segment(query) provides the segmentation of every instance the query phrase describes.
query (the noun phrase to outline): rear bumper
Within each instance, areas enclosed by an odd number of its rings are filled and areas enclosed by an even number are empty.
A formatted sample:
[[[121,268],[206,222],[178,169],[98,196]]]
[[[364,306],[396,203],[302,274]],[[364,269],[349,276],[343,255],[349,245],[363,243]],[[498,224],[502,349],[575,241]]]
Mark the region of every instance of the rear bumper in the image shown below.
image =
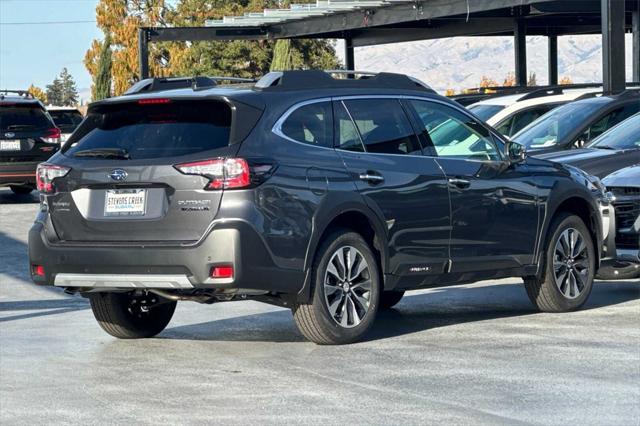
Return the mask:
[[[236,289],[240,293],[244,290],[254,290],[295,295],[303,285],[304,275],[303,271],[282,268],[275,265],[267,248],[255,230],[244,222],[226,223],[216,227],[196,246],[147,246],[52,243],[46,239],[47,232],[43,222],[36,222],[29,232],[29,255],[32,280],[37,284],[70,287],[83,291],[129,288],[190,289]],[[213,266],[232,265],[234,269],[234,278],[210,278],[210,272]],[[43,266],[44,276],[34,274],[35,265]]]
[[[19,185],[29,185],[35,187],[36,185],[36,171],[37,165],[41,162],[38,161],[34,162],[0,162],[0,186]]]

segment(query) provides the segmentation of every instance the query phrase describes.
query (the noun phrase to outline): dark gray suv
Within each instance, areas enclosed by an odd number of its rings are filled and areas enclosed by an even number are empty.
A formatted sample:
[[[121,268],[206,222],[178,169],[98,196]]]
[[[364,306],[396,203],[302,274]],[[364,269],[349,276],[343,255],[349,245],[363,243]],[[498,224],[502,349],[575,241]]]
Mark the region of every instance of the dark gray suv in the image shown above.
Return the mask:
[[[361,338],[372,324],[378,310],[396,305],[407,290],[515,276],[523,277],[529,298],[542,310],[556,312],[578,309],[590,295],[595,271],[607,253],[604,241],[613,212],[598,180],[574,168],[526,157],[521,146],[508,142],[468,112],[410,77],[393,74],[362,75],[358,78],[336,78],[322,71],[293,71],[268,74],[255,84],[223,84],[214,79],[150,79],[136,84],[126,95],[91,104],[87,116],[59,153],[37,171],[42,207],[28,238],[32,278],[37,284],[57,286],[89,297],[96,319],[107,332],[119,338],[150,337],[164,330],[179,299],[209,303],[249,298],[291,308],[297,325],[306,338],[321,344],[349,343]]]

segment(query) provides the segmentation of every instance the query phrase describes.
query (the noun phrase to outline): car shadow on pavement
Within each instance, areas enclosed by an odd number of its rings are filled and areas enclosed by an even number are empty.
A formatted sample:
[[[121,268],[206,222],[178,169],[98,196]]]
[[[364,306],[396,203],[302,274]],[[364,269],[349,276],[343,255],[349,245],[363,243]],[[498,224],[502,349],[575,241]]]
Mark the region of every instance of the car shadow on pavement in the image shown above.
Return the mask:
[[[0,204],[30,204],[39,203],[39,196],[37,191],[33,191],[33,192],[29,194],[23,195],[14,194],[11,190],[7,189],[0,188]]]
[[[522,284],[497,284],[493,285],[458,287],[446,287],[434,290],[426,294],[407,295],[397,306],[392,309],[380,312],[373,327],[364,340],[368,341],[389,338],[446,326],[511,317],[520,317],[539,313],[531,304],[526,295]],[[296,342],[305,340],[296,329],[291,314],[286,310],[270,312],[169,328],[158,337],[168,339],[231,341]],[[618,282],[597,282],[588,302],[581,310],[587,310],[605,307],[640,299],[640,284],[628,281]]]
[[[28,313],[5,316],[0,316],[0,323],[5,322],[31,318],[50,315],[54,315],[81,310],[89,309],[89,305],[88,300],[80,297],[74,297],[70,296],[69,298],[61,299],[27,300],[23,301],[4,301],[0,302],[0,312],[33,311]]]

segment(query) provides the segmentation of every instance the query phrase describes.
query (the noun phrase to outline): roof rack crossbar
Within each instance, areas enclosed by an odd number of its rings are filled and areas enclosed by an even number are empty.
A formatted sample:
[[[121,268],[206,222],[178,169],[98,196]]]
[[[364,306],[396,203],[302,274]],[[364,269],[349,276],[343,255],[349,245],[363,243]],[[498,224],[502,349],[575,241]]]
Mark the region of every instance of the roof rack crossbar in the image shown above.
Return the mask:
[[[16,94],[19,96],[31,99],[34,99],[34,96],[27,90],[18,90],[4,89],[0,89],[0,94],[7,94],[7,95],[11,93]]]
[[[377,73],[365,71],[351,70],[287,70],[268,73],[256,82],[255,88],[261,90],[301,90],[313,88],[343,88],[348,87],[389,88],[411,90],[424,90],[435,93],[430,87],[420,80],[403,74],[387,73],[383,72]],[[334,78],[333,75],[345,76],[350,78]]]
[[[205,76],[195,76],[193,77],[173,77],[151,78],[145,79],[138,82],[131,86],[124,94],[128,95],[177,89],[191,88],[195,91],[208,89],[216,86],[218,82],[241,83],[254,83],[256,79],[221,76],[215,76],[211,77]]]

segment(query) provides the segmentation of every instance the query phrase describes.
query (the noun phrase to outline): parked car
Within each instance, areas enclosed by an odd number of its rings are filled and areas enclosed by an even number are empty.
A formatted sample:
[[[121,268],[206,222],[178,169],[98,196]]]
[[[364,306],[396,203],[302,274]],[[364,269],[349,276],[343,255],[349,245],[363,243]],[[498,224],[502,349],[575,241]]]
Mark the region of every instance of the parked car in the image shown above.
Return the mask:
[[[525,146],[532,156],[548,152],[580,148],[609,129],[640,111],[640,90],[635,89],[625,91],[617,95],[603,96],[580,100],[559,107],[547,113],[530,124],[512,137],[513,140]]]
[[[635,277],[640,274],[640,260],[639,256],[640,244],[640,193],[637,189],[640,185],[640,113],[617,125],[600,136],[583,148],[544,154],[536,157],[576,166],[590,174],[600,177],[608,190],[613,193],[617,229],[616,240],[618,260],[600,270],[598,276],[606,279]]]
[[[29,194],[36,186],[36,167],[38,163],[45,161],[53,154],[59,150],[61,133],[45,109],[44,105],[27,91],[20,91],[0,90],[0,187],[9,187],[15,194]]]
[[[596,87],[590,88],[570,89],[559,87],[553,88],[543,88],[525,93],[494,97],[478,102],[467,108],[472,112],[503,135],[510,137],[546,113],[557,107],[578,99],[592,96],[602,89]]]
[[[111,335],[125,339],[153,336],[167,327],[179,299],[208,303],[247,298],[290,307],[296,324],[306,338],[322,345],[356,342],[372,325],[378,310],[398,304],[406,290],[472,282],[491,278],[522,277],[530,300],[542,311],[563,312],[580,308],[588,298],[597,266],[607,257],[614,240],[604,241],[611,207],[599,180],[574,167],[526,157],[521,145],[507,141],[460,106],[406,75],[381,73],[364,79],[338,79],[323,71],[291,71],[266,74],[253,88],[217,87],[213,79],[149,79],[138,83],[124,95],[90,104],[86,118],[57,155],[37,169],[43,205],[29,234],[30,275],[36,284],[53,285],[89,297],[96,320]]]
[[[56,125],[61,131],[61,142],[64,143],[75,129],[79,126],[83,119],[82,113],[76,107],[66,107],[50,106],[46,108],[54,121]]]

